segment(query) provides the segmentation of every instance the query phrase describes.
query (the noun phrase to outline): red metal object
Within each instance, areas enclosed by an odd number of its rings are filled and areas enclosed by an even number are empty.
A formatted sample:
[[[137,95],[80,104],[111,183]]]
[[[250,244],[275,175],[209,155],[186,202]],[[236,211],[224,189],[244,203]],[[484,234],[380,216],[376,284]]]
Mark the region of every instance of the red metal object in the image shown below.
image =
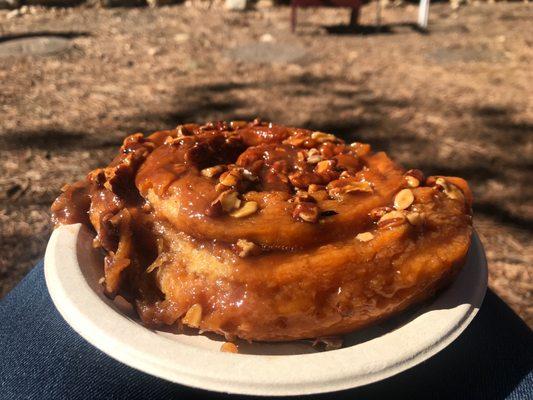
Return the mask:
[[[296,29],[297,19],[297,8],[320,7],[336,7],[351,8],[350,25],[355,26],[358,24],[360,9],[362,5],[362,0],[291,0],[291,29],[294,33]]]

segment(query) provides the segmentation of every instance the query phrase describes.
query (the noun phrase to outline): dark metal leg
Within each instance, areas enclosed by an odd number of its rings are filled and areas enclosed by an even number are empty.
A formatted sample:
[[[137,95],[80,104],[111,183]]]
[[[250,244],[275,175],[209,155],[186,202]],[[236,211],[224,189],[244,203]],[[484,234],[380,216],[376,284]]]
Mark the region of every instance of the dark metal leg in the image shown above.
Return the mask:
[[[380,31],[381,27],[381,0],[376,0],[376,22],[377,30]]]
[[[294,5],[292,5],[291,12],[291,29],[292,33],[295,33],[296,29],[297,19],[297,7]]]
[[[359,22],[359,19],[361,4],[356,5],[358,6],[352,8],[350,18],[350,25],[351,27],[355,27],[358,26]]]

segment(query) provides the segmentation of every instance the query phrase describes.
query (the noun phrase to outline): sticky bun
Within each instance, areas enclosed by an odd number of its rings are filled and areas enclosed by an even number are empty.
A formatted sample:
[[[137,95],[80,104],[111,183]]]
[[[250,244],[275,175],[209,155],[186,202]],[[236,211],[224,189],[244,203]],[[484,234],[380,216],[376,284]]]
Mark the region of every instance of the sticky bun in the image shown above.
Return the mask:
[[[350,332],[397,313],[434,295],[436,291],[451,282],[462,266],[470,243],[472,195],[465,180],[455,177],[425,177],[420,170],[404,170],[381,152],[372,152],[369,145],[356,142],[349,144],[329,133],[275,125],[255,120],[182,125],[173,130],[160,131],[146,137],[137,133],[126,138],[116,158],[106,167],[91,171],[85,180],[66,186],[52,207],[54,224],[84,223],[96,231],[94,244],[104,250],[104,289],[109,296],[120,294],[133,304],[143,322],[149,326],[182,325],[248,340],[275,341],[322,337]]]

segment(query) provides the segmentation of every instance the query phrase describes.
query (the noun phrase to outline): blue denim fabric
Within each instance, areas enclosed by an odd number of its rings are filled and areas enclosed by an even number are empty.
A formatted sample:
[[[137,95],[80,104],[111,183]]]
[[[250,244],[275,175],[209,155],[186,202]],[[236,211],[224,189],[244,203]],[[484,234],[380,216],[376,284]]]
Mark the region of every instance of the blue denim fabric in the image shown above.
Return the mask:
[[[167,382],[135,370],[112,359],[90,345],[68,326],[53,306],[44,281],[43,266],[41,262],[0,304],[0,399],[78,400],[87,399],[193,399],[246,398],[193,389]],[[402,399],[533,399],[533,332],[490,290],[478,315],[464,333],[449,347],[421,365],[384,381],[351,390],[308,397],[324,399]]]

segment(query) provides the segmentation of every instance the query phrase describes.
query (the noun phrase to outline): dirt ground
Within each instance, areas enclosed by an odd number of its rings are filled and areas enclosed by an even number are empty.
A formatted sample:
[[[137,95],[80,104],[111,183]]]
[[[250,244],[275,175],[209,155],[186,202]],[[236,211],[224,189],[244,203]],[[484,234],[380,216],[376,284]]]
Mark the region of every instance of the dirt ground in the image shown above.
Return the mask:
[[[15,18],[0,10],[0,39],[35,32],[54,33],[71,39],[70,50],[50,57],[0,57],[0,296],[6,294],[43,255],[50,231],[49,207],[63,184],[83,177],[87,171],[108,161],[126,133],[172,127],[186,121],[261,117],[281,123],[308,127],[371,143],[375,149],[384,149],[406,166],[419,168],[429,173],[459,175],[469,180],[476,194],[475,225],[488,252],[491,287],[533,327],[533,234],[533,72],[533,39],[530,34],[533,6],[521,3],[475,4],[454,11],[444,2],[431,7],[429,35],[413,30],[417,9],[410,5],[383,10],[384,27],[378,34],[368,27],[374,20],[374,3],[363,7],[361,33],[347,33],[337,26],[348,20],[348,10],[306,10],[301,13],[297,36],[289,32],[289,7],[266,8],[242,13],[225,11],[216,4],[209,10],[201,2],[161,8],[106,9],[86,7],[66,9],[36,9]]]

